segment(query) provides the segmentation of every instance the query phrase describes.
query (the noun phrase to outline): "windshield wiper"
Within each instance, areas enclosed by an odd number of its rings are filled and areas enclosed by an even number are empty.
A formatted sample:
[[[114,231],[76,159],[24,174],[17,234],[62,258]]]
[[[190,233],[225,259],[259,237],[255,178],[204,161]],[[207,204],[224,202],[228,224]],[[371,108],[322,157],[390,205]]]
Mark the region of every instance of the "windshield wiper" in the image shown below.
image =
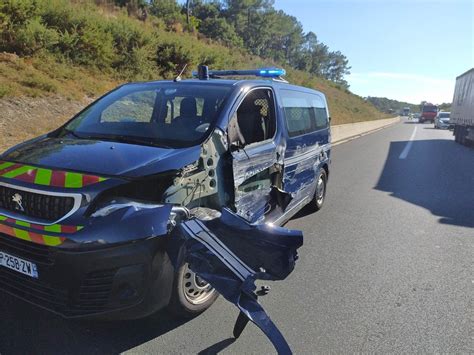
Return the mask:
[[[64,129],[65,133],[68,134],[69,134],[75,137],[76,138],[80,139],[84,139],[85,138],[79,135],[73,131],[72,130]]]

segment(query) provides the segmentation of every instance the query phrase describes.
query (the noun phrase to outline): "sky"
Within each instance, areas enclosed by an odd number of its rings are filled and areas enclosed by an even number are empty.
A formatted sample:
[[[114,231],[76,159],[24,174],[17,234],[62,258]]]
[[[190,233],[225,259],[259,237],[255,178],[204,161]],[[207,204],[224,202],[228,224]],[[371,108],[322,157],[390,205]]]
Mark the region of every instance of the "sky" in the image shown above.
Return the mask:
[[[474,0],[275,0],[275,8],[280,9],[297,18],[302,24],[305,32],[313,31],[320,41],[328,45],[331,50],[339,50],[348,58],[352,73],[347,78],[352,92],[361,96],[371,96],[384,97],[417,104],[424,100],[438,104],[452,101],[455,78],[466,71],[474,67]]]

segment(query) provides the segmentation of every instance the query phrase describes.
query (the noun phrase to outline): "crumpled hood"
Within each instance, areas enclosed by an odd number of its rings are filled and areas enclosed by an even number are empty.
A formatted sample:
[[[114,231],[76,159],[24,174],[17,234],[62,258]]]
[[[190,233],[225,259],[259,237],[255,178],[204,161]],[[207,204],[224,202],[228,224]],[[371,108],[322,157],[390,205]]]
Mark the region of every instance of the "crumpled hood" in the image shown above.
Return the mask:
[[[80,171],[99,175],[122,176],[131,178],[145,176],[171,170],[179,169],[198,160],[200,155],[200,146],[176,149],[171,149],[114,142],[79,139],[44,138],[38,141],[20,145],[1,157],[4,160],[19,162],[25,164],[37,165],[55,169]]]

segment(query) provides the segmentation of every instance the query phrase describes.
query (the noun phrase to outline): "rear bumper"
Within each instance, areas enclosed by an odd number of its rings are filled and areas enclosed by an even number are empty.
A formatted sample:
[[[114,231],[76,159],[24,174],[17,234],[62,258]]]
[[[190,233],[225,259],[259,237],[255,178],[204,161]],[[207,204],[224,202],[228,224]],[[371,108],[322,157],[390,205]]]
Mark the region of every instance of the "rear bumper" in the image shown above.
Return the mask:
[[[449,123],[438,122],[437,125],[439,128],[444,129],[453,129],[454,125]]]
[[[168,238],[158,237],[105,248],[83,251],[69,251],[30,243],[0,233],[0,250],[33,262],[37,265],[39,278],[35,279],[0,266],[0,291],[5,291],[30,303],[68,318],[132,319],[146,316],[167,305],[171,294],[174,270],[165,251]]]

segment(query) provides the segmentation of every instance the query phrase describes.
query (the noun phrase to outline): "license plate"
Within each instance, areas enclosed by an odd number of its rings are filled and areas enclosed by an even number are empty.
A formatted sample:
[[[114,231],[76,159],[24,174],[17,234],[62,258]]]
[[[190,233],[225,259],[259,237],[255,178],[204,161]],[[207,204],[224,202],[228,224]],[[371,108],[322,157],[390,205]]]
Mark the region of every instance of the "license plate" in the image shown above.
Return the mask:
[[[2,266],[18,272],[29,276],[34,278],[38,278],[38,273],[36,264],[6,253],[1,251],[0,252],[0,266]]]

